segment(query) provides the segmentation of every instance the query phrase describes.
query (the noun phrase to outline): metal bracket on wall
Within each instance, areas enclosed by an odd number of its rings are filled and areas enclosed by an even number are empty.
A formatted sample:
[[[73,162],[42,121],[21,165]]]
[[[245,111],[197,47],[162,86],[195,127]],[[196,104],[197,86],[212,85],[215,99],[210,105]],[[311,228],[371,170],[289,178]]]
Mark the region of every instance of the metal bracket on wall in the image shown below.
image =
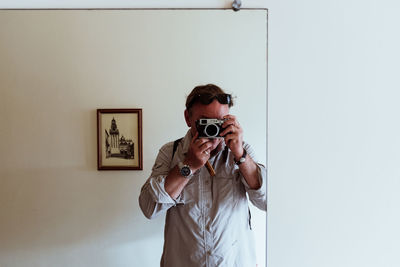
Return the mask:
[[[242,6],[241,0],[234,0],[232,4],[232,9],[235,11],[239,11],[241,7],[241,4]]]

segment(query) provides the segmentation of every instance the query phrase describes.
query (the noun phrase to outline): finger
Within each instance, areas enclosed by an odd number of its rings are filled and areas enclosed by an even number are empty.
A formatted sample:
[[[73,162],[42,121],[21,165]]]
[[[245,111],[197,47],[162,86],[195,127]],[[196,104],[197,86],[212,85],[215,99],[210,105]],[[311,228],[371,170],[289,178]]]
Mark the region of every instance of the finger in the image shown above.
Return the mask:
[[[225,116],[224,119],[224,124],[223,122],[222,127],[225,127],[231,124],[233,124],[234,120],[232,118]]]
[[[224,138],[225,142],[228,147],[230,147],[230,145],[237,143],[241,143],[241,139],[239,134],[227,134]]]
[[[232,133],[230,134],[240,133],[240,129],[232,125],[231,125],[227,127],[220,133],[221,136],[225,136],[227,134]]]
[[[224,116],[223,119],[236,119],[236,116],[229,114],[228,114]]]
[[[199,148],[202,152],[206,151],[206,150],[210,151],[209,150],[212,146],[212,142],[208,141],[207,142],[202,144]]]
[[[224,139],[226,143],[230,141],[231,140],[232,140],[238,139],[238,136],[239,135],[230,133],[228,134],[224,137]]]
[[[227,115],[226,115],[222,118],[225,120],[236,120],[236,116],[229,114]]]
[[[195,145],[200,148],[202,146],[205,144],[206,144],[210,142],[209,139],[205,138],[200,138],[197,140]]]
[[[222,125],[223,128],[225,128],[231,125],[238,127],[240,127],[240,125],[236,119],[236,118],[232,116],[233,117],[227,117]]]

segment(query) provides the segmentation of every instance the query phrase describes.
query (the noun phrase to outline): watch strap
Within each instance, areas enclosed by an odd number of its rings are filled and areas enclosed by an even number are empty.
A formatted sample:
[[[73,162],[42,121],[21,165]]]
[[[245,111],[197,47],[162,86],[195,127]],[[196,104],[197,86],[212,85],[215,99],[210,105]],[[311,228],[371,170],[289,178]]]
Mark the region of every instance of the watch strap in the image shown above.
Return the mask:
[[[244,162],[245,162],[247,154],[247,152],[243,147],[243,154],[239,159],[237,162],[234,158],[234,160],[236,165],[240,165],[241,164]]]

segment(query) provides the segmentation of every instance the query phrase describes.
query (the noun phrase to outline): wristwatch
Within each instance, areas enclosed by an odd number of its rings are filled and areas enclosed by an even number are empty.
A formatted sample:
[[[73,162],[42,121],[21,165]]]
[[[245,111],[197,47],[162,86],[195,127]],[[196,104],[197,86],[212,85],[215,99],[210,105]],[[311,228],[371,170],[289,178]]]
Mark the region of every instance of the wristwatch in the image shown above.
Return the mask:
[[[245,162],[246,160],[247,153],[245,149],[243,149],[243,154],[239,160],[237,161],[234,159],[236,165],[239,165]]]
[[[185,165],[181,162],[179,162],[178,165],[179,170],[181,175],[186,178],[190,179],[192,175],[192,171],[188,165]]]

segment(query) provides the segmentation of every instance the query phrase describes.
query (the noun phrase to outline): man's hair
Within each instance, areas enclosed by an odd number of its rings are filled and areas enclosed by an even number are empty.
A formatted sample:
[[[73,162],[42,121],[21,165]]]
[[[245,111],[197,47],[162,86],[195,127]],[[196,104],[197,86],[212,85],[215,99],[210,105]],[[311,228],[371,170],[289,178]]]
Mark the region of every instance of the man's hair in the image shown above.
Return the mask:
[[[213,96],[216,96],[221,94],[225,94],[225,93],[219,86],[213,84],[209,84],[205,85],[200,85],[195,87],[187,97],[185,106],[189,113],[191,108],[195,103],[200,102],[195,100],[193,103],[193,101],[198,95],[203,94],[209,94]],[[232,99],[229,105],[229,107],[233,106],[233,104]]]

